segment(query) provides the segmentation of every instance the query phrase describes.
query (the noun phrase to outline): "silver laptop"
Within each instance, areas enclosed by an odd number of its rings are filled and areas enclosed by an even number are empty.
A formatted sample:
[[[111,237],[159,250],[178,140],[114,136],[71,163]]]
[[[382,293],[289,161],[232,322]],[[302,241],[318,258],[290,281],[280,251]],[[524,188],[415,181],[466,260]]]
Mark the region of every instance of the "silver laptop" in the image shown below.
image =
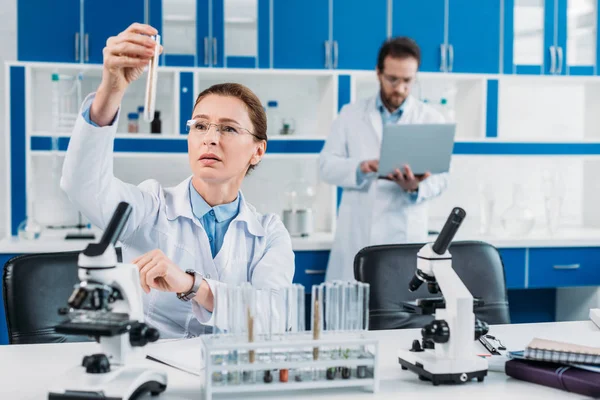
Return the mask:
[[[435,174],[449,171],[455,136],[456,124],[395,124],[393,125],[384,125],[379,164],[379,177],[384,178],[396,169],[401,169],[405,165],[409,165],[414,175],[422,175],[428,172]]]

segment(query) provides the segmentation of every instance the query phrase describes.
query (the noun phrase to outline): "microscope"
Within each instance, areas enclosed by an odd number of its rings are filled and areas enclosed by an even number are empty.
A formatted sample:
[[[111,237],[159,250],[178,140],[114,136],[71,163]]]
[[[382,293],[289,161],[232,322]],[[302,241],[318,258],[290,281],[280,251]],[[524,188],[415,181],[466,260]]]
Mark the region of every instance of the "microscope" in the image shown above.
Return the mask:
[[[100,353],[84,356],[82,364],[67,373],[65,379],[49,392],[48,399],[134,399],[147,391],[156,396],[166,390],[167,380],[166,374],[135,363],[145,358],[136,349],[159,339],[158,331],[144,323],[144,317],[141,288],[138,269],[134,264],[121,264],[117,262],[117,254],[114,247],[131,213],[131,205],[122,201],[117,207],[99,243],[90,244],[78,257],[78,276],[80,280],[68,301],[69,308],[58,310],[68,318],[55,327],[56,332],[65,334],[86,335],[95,338],[102,348]]]
[[[475,378],[481,383],[487,374],[488,366],[487,360],[477,355],[475,341],[488,332],[487,324],[476,319],[473,310],[474,306],[478,304],[452,267],[452,257],[447,249],[466,215],[462,208],[456,207],[451,212],[435,243],[428,243],[421,248],[417,255],[417,268],[414,276],[409,284],[409,291],[416,291],[423,283],[427,284],[428,291],[433,294],[441,292],[443,297],[439,300],[417,301],[417,307],[421,306],[423,314],[435,314],[435,320],[421,329],[422,343],[417,340],[413,341],[411,349],[398,351],[399,362],[404,370],[410,370],[418,375],[421,380],[430,381],[436,386],[443,383],[464,383]]]

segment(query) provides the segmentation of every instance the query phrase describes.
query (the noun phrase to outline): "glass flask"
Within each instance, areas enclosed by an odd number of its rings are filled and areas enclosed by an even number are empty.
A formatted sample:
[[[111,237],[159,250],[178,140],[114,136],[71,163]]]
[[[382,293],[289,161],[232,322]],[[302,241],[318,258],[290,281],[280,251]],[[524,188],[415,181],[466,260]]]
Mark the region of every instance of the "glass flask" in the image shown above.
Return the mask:
[[[535,221],[535,220],[532,210],[527,207],[523,185],[515,184],[513,188],[513,201],[510,207],[504,211],[501,217],[501,223],[505,231],[511,236],[526,235],[532,231]]]

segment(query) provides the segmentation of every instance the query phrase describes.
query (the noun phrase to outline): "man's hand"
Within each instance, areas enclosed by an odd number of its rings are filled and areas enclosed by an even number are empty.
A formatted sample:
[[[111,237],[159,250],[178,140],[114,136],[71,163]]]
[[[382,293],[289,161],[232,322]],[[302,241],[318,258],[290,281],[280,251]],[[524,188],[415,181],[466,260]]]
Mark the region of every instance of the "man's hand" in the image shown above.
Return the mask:
[[[378,171],[379,160],[369,160],[361,162],[360,166],[360,170],[365,174],[373,172],[374,173]]]
[[[192,288],[194,281],[194,277],[186,273],[170,260],[165,255],[161,250],[157,249],[145,254],[133,260],[133,263],[137,265],[140,273],[140,282],[143,289],[147,294],[152,289],[168,292],[182,293],[187,292]]]
[[[422,175],[415,176],[409,166],[405,164],[404,169],[404,174],[400,169],[396,169],[393,173],[388,175],[388,179],[394,181],[406,191],[412,191],[417,190],[420,183],[432,175],[428,172]]]

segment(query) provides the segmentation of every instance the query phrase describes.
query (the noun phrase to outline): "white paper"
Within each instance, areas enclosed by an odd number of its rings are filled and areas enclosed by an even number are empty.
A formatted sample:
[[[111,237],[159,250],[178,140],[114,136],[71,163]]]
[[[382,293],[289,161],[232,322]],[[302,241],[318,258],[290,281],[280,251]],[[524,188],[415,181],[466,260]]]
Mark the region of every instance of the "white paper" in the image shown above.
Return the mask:
[[[148,347],[146,359],[162,363],[185,372],[199,376],[203,369],[204,363],[202,359],[202,345],[201,338],[194,338],[161,342]]]

